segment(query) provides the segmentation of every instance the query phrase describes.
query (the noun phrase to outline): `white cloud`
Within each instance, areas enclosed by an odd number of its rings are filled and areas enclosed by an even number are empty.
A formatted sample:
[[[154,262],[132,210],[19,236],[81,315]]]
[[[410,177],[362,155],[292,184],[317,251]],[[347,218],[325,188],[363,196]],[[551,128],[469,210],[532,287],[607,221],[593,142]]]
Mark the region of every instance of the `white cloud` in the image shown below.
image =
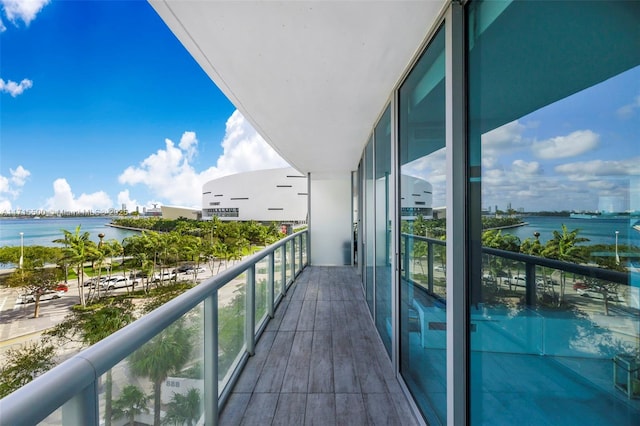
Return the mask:
[[[619,108],[616,112],[619,118],[624,119],[628,119],[634,116],[636,110],[640,109],[640,95],[635,97],[633,102],[629,104],[623,106]]]
[[[14,98],[21,94],[26,90],[32,87],[33,84],[31,80],[27,79],[24,79],[19,83],[9,80],[6,82],[0,78],[0,93],[3,92],[10,94]]]
[[[113,207],[113,204],[107,193],[100,191],[89,194],[82,194],[77,197],[74,195],[68,182],[63,178],[59,178],[54,181],[53,185],[54,195],[46,201],[45,205],[46,210],[64,210],[73,211],[96,210],[107,210]]]
[[[2,4],[7,19],[16,25],[18,21],[22,21],[27,26],[34,20],[36,16],[51,0],[0,0],[0,4]]]
[[[618,177],[635,176],[640,175],[640,157],[636,157],[623,160],[594,160],[590,161],[569,163],[561,165],[555,167],[555,171],[565,175],[572,181],[587,181],[598,180],[604,177],[620,176]]]
[[[0,176],[0,194],[10,192],[10,188],[9,179],[1,175]]]
[[[198,141],[195,132],[189,131],[185,131],[182,136],[179,145],[178,145],[181,150],[185,151],[186,155],[189,160],[192,160],[197,153],[197,147]]]
[[[496,149],[510,147],[519,143],[522,142],[522,134],[526,127],[516,120],[483,134],[481,138],[482,146],[483,150],[488,149]]]
[[[289,166],[264,140],[253,128],[239,112],[235,111],[226,122],[226,133],[222,142],[223,154],[218,158],[215,166],[198,173],[191,164],[191,160],[197,155],[198,141],[195,132],[184,132],[177,147],[170,139],[165,139],[165,148],[159,150],[145,159],[137,166],[130,166],[117,178],[121,184],[135,185],[139,184],[146,186],[152,195],[162,200],[167,204],[198,208],[201,207],[202,187],[205,182],[220,177],[245,171],[283,167]]]
[[[515,175],[520,179],[527,179],[533,176],[539,175],[542,173],[542,169],[539,163],[535,161],[531,162],[527,162],[519,159],[512,162],[512,170]]]
[[[10,168],[10,177],[7,177],[0,175],[0,211],[7,211],[11,210],[11,199],[16,199],[20,194],[24,185],[25,185],[27,178],[32,174],[27,170],[23,166],[19,165],[15,170]]]
[[[23,166],[19,165],[16,170],[10,169],[11,177],[11,182],[15,185],[21,187],[25,185],[26,179],[32,174],[28,170],[24,169]]]
[[[516,120],[486,133],[481,136],[482,158],[482,165],[484,169],[497,167],[499,162],[499,158],[507,152],[517,151],[527,146],[528,142],[521,136],[527,127],[536,126],[537,124],[530,124],[526,126]]]
[[[3,22],[1,18],[0,21],[0,33],[5,32],[7,28],[6,27]]]
[[[236,110],[227,121],[225,136],[222,143],[223,153],[217,162],[216,171],[221,176],[247,171],[284,167],[289,166],[264,140],[253,128],[249,122],[244,118],[240,112]]]
[[[599,144],[600,136],[596,133],[590,130],[578,130],[566,136],[560,136],[545,140],[533,143],[532,148],[533,153],[539,158],[546,159],[553,159],[571,157],[579,155],[594,149]]]

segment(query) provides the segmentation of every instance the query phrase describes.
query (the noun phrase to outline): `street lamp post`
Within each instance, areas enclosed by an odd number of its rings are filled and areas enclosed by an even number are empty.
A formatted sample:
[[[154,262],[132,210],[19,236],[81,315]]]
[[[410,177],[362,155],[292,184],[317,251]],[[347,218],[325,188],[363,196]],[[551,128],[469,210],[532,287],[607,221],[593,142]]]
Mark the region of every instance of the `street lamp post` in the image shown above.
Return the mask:
[[[19,267],[21,271],[22,278],[23,280],[24,273],[23,269],[24,251],[24,247],[23,240],[24,232],[20,232],[19,234],[20,234],[21,247],[19,263]]]
[[[618,252],[618,243],[619,231],[616,230],[615,233],[615,254],[616,264],[618,265],[620,264],[620,260]]]
[[[24,232],[20,232],[19,235],[20,235],[21,247],[19,263],[19,268],[22,269],[23,267],[23,259],[24,251],[23,240]]]

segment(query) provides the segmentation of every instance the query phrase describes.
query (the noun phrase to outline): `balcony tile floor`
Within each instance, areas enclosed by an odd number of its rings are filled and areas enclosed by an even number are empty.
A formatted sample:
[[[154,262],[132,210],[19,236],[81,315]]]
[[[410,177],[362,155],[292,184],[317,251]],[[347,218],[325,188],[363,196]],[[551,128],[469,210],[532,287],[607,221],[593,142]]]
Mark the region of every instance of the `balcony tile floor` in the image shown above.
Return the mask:
[[[411,425],[418,424],[394,374],[391,363],[375,329],[364,300],[360,278],[353,267],[307,267],[290,288],[256,346],[255,355],[250,358],[240,378],[221,413],[220,425]]]

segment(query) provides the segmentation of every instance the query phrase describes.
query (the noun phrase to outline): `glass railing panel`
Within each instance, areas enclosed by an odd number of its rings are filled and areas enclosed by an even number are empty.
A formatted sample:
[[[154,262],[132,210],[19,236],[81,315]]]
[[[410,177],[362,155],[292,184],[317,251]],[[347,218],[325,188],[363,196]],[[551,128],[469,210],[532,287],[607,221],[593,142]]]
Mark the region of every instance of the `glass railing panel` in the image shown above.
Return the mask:
[[[617,354],[640,354],[640,314],[638,302],[638,287],[547,268],[550,272],[546,285],[540,277],[536,279],[539,298],[539,310],[545,318],[544,354],[553,356],[582,357],[604,359],[613,359]]]
[[[306,233],[301,235],[302,245],[302,264],[305,265],[307,264],[307,235]]]
[[[44,426],[57,426],[63,424],[63,420],[62,407],[59,408],[53,412],[38,424]],[[1,416],[0,419],[1,421]]]
[[[99,378],[99,414],[101,422],[115,424],[134,422],[141,424],[195,424],[203,414],[203,348],[202,344],[204,340],[202,303],[165,329]]]
[[[277,303],[281,298],[284,287],[283,272],[284,265],[283,260],[283,246],[274,251],[274,302]]]
[[[255,316],[254,320],[256,325],[256,332],[258,329],[260,324],[266,318],[268,309],[267,304],[268,299],[267,294],[269,287],[268,281],[269,279],[269,258],[268,256],[256,263],[255,270]]]
[[[295,270],[296,274],[300,272],[302,268],[301,257],[300,255],[301,241],[300,237],[297,237],[293,240],[294,244],[294,252]]]
[[[285,282],[287,286],[288,286],[293,277],[292,278],[291,269],[292,263],[294,260],[294,258],[292,258],[291,253],[292,242],[290,239],[285,245],[285,253],[286,251],[285,260],[286,260],[285,265],[286,268],[285,273]]]
[[[516,354],[540,354],[544,349],[543,335],[545,328],[544,318],[534,310],[525,307],[521,305],[486,305],[479,309],[473,309],[471,315],[471,345],[472,351],[479,351]]]
[[[218,290],[218,354],[219,358],[218,369],[219,390],[223,390],[234,370],[237,363],[245,351],[245,340],[246,292],[246,273],[243,273]]]

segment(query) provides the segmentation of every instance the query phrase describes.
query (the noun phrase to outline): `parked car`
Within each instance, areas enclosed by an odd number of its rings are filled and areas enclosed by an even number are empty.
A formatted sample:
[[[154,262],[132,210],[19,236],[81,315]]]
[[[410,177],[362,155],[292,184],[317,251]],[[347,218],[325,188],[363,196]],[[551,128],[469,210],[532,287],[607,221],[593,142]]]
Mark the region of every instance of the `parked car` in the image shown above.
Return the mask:
[[[490,274],[483,274],[482,279],[483,282],[487,284],[496,284],[497,282],[497,281],[496,277]]]
[[[90,288],[94,288],[100,283],[102,283],[108,279],[108,277],[104,276],[99,278],[98,277],[94,277],[84,281],[83,286],[87,287],[88,286],[92,287]]]
[[[117,288],[126,287],[131,285],[129,279],[123,276],[115,276],[108,279],[101,283],[101,286],[103,289],[110,290]]]
[[[64,295],[64,291],[60,290],[46,290],[40,297],[40,301],[56,299]],[[28,294],[23,294],[19,296],[19,301],[24,304],[34,302],[36,298],[34,293],[26,293]]]
[[[558,282],[557,281],[547,277],[546,282],[543,277],[536,277],[536,285],[539,286],[554,286],[558,285]]]
[[[519,276],[521,275],[510,278],[508,282],[510,285],[526,287],[526,276]]]
[[[589,298],[602,299],[603,301],[605,292],[603,288],[596,286],[592,286],[585,288],[578,288],[577,291],[578,295]],[[624,301],[618,294],[614,293],[607,293],[607,299],[610,301]]]
[[[589,288],[589,284],[588,286],[585,282],[580,281],[576,281],[573,285],[573,289],[577,291],[577,290],[581,289],[585,289]]]
[[[63,292],[63,293],[68,291],[68,286],[65,284],[59,284],[55,289],[55,291]]]
[[[153,281],[168,281],[176,278],[176,273],[172,271],[171,272],[155,273],[153,277]]]
[[[192,275],[198,273],[198,274],[206,272],[206,270],[202,267],[195,267],[195,266],[193,267],[188,269],[183,272],[186,275]]]
[[[190,270],[196,267],[192,264],[184,264],[179,266],[173,271],[176,271],[178,273],[185,273]]]

